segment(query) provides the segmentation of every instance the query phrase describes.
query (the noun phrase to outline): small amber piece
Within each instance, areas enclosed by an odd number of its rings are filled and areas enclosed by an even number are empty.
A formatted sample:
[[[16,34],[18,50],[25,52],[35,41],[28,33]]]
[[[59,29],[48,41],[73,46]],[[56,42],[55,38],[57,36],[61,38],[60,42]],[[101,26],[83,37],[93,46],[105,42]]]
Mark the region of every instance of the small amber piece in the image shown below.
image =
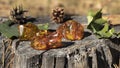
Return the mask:
[[[46,37],[50,40],[49,41],[48,47],[51,48],[57,48],[62,46],[61,40],[62,42],[62,37],[58,32],[54,32],[50,34]]]
[[[48,45],[48,39],[44,36],[40,37],[42,36],[37,36],[34,38],[35,39],[31,41],[31,47],[37,50],[44,50],[49,49],[47,45]]]
[[[31,23],[28,23],[24,25],[19,25],[20,38],[20,40],[31,40],[32,39],[35,34],[36,36],[36,34],[39,30],[36,25]],[[21,26],[22,26],[22,27],[21,28]]]
[[[62,33],[63,37],[69,40],[78,40],[82,39],[84,34],[84,30],[83,26],[79,23],[73,20],[70,20],[66,22],[59,27],[58,30]]]

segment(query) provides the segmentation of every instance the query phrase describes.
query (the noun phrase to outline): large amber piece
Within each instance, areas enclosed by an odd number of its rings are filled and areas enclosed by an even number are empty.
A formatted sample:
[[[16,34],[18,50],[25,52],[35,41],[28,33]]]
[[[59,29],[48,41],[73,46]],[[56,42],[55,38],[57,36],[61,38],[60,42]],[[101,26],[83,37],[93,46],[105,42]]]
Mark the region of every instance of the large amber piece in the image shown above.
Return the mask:
[[[72,40],[78,40],[82,39],[84,34],[84,30],[83,26],[79,23],[73,20],[70,20],[61,25],[58,29],[62,34],[65,39]]]
[[[35,37],[33,41],[31,43],[31,47],[35,48],[33,49],[41,50],[45,50],[50,49],[57,48],[61,46],[62,46],[61,40],[62,38],[61,34],[60,36],[59,33],[55,32],[52,33],[47,34],[45,35],[44,33],[44,37],[42,34],[42,36],[40,35]]]
[[[31,23],[28,23],[24,25],[19,25],[20,38],[20,40],[32,40],[33,36],[36,35],[36,34],[39,30],[36,25]]]

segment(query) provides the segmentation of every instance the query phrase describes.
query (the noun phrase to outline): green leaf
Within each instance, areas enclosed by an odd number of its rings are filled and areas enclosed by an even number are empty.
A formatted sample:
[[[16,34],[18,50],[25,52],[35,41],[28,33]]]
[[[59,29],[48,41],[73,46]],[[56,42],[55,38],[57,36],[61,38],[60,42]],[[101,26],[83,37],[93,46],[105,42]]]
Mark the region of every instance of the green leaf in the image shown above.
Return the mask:
[[[94,16],[93,15],[94,19],[96,19],[102,18],[102,11],[101,13],[102,9],[101,9],[97,12],[96,12]]]
[[[87,28],[91,30],[91,32],[92,30],[94,34],[95,33],[100,30],[101,30],[102,26],[103,28],[103,23],[107,22],[106,21],[102,19],[102,11],[101,13],[102,9],[101,9],[97,12],[89,12],[88,17],[87,15],[88,22],[88,24]]]
[[[0,33],[1,33],[8,38],[12,38],[14,36],[18,37],[19,35],[19,34],[18,30],[17,25],[13,25],[11,26],[9,25],[13,22],[9,20],[7,21],[6,21],[0,24]]]
[[[103,29],[101,31],[97,32],[97,35],[99,35],[99,38],[107,38],[111,37],[114,33],[114,28],[109,29],[109,27],[108,23],[105,23],[105,25]]]
[[[37,25],[40,30],[47,30],[49,26],[49,24],[47,23],[45,24],[39,24]]]
[[[102,9],[100,9],[100,10],[95,12],[93,11],[88,12],[88,16],[92,16],[95,20],[96,19],[102,18],[102,11],[101,13]]]
[[[89,24],[92,22],[93,18],[92,16],[87,16],[88,21],[88,25]]]
[[[109,28],[109,27],[108,23],[105,23],[104,28],[99,32],[107,32]]]
[[[115,32],[113,36],[113,37],[120,38],[120,32]]]
[[[120,38],[120,34],[116,37],[119,38]]]
[[[98,32],[99,31],[103,28],[104,25],[102,24],[97,24],[99,23],[92,22],[91,24],[86,27],[89,29],[94,33]]]
[[[102,9],[101,9],[97,12],[89,12],[88,16],[87,17],[88,21],[88,25],[87,28],[93,32],[98,38],[106,38],[115,37],[120,38],[120,33],[115,33],[115,29],[114,28],[110,28],[110,26],[107,21],[108,20],[103,19],[102,16],[102,11],[101,13]]]
[[[113,35],[115,31],[114,27],[113,29],[112,27],[109,31],[110,34]]]
[[[107,23],[107,20],[100,18],[98,19],[96,19],[95,22],[96,23],[101,25]]]

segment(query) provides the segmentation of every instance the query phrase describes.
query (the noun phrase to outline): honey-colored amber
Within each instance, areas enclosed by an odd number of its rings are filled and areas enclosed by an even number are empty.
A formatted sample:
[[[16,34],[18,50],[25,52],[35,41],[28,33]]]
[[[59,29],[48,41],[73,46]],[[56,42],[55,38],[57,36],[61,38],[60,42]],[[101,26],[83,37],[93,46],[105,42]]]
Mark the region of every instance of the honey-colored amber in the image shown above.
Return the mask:
[[[60,31],[61,31],[62,34],[64,38],[68,39],[69,40],[78,40],[82,39],[84,34],[84,30],[83,26],[79,23],[73,20],[68,20],[68,21],[61,25],[58,29]]]
[[[23,28],[21,33],[21,27],[20,26],[22,25],[19,25],[19,30],[21,37],[20,35],[20,40],[31,40],[32,39],[35,34],[36,36],[36,34],[39,30],[36,25],[31,23],[28,23],[23,25],[22,24]]]
[[[73,20],[70,20],[64,23],[54,32],[50,32],[47,30],[39,30],[36,25],[35,25],[31,23],[26,24],[24,25],[23,34],[21,31],[20,34],[21,34],[20,39],[23,40],[30,40],[31,42],[31,47],[38,50],[44,50],[56,48],[63,46],[62,43],[62,38],[64,37],[65,39],[72,40],[78,40],[82,39],[84,34],[84,30],[83,26],[79,23]]]
[[[32,42],[31,40],[31,47],[37,50],[44,50],[49,49],[47,45],[48,43],[48,39],[46,37],[42,37],[36,36]]]
[[[54,32],[53,33],[49,33],[43,36],[42,34],[42,36],[40,35],[35,37],[33,41],[31,43],[31,47],[35,48],[33,49],[41,50],[45,50],[50,49],[57,48],[61,46],[62,46],[61,39],[62,41],[62,36],[60,35],[58,34],[60,33]]]
[[[48,40],[49,38],[49,45],[48,43],[49,48],[55,48],[63,46],[62,45],[61,40],[62,42],[62,38],[61,34],[60,36],[58,32],[54,32],[47,36]]]

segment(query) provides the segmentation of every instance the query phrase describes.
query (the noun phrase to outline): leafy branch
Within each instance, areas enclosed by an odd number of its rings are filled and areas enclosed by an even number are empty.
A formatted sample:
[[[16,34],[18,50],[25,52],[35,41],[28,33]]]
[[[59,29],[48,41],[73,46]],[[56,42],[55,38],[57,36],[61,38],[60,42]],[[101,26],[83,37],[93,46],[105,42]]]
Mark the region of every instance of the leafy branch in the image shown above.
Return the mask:
[[[87,28],[91,30],[98,38],[109,38],[113,36],[120,38],[119,35],[120,37],[120,33],[115,33],[115,29],[111,27],[107,20],[103,19],[102,16],[102,11],[101,13],[102,9],[101,9],[97,12],[89,12],[88,16],[87,17],[88,21],[88,25]]]

